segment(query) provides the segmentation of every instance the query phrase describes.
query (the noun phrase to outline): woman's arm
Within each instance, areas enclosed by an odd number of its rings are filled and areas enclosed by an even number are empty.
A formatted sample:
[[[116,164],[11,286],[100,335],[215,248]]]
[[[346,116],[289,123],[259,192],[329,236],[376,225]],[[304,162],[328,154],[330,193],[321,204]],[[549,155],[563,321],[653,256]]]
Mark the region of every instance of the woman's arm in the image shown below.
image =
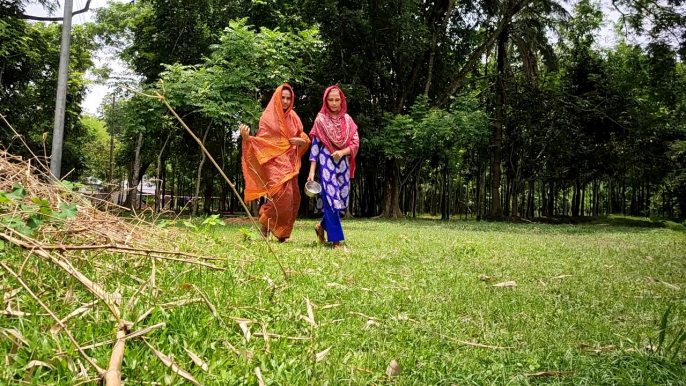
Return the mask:
[[[314,181],[314,177],[316,168],[316,165],[317,161],[310,161],[310,169],[307,181]]]

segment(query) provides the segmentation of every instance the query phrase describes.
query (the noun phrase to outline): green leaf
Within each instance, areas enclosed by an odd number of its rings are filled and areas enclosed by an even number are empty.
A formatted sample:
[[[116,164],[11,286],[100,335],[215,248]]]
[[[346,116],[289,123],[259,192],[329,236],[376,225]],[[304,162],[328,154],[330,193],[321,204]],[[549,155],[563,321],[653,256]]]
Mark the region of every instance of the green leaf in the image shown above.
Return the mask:
[[[16,199],[17,200],[21,200],[25,197],[26,193],[26,192],[22,185],[15,183],[13,186],[13,190],[11,194],[12,198]]]
[[[194,230],[197,230],[198,228],[192,222],[188,221],[183,221],[183,225]]]
[[[67,204],[63,202],[60,205],[61,212],[55,213],[55,216],[61,219],[66,219],[76,217],[77,213],[77,211],[76,204],[72,203],[73,204]]]
[[[43,220],[39,217],[36,215],[32,215],[28,218],[30,219],[27,222],[27,226],[33,230],[37,230],[43,224]]]
[[[38,206],[32,205],[20,204],[20,208],[22,211],[29,212],[38,212],[39,208]]]

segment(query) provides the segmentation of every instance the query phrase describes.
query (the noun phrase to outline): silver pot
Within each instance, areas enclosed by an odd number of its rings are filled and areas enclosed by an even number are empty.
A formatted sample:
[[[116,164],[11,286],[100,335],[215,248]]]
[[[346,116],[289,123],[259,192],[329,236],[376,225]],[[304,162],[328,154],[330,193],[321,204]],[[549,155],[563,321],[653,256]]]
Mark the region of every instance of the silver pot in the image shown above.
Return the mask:
[[[314,197],[321,193],[322,189],[320,184],[314,181],[310,181],[306,182],[304,190],[306,195],[309,197]]]

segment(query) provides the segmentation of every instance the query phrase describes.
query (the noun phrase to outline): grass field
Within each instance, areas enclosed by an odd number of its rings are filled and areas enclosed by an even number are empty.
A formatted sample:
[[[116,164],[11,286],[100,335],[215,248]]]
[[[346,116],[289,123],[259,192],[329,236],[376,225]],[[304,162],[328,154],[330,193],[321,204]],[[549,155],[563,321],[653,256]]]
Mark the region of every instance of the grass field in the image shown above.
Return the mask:
[[[147,341],[207,385],[258,385],[257,366],[266,385],[516,385],[541,384],[610,385],[686,385],[686,344],[675,340],[686,328],[686,232],[643,226],[638,218],[618,226],[611,222],[583,225],[544,225],[471,222],[344,220],[345,250],[333,250],[315,243],[314,220],[299,220],[288,244],[271,243],[290,275],[288,285],[261,241],[252,240],[243,223],[214,228],[199,236],[188,233],[196,242],[208,241],[207,254],[227,258],[217,264],[229,269],[223,272],[159,262],[156,273],[157,293],[149,291],[126,317],[135,321],[149,306],[184,298],[196,298],[195,284],[217,310],[215,317],[205,301],[178,307],[157,307],[135,330],[163,322],[167,324],[147,334]],[[48,331],[54,322],[43,316],[0,316],[0,327],[18,330],[29,344],[13,350],[11,340],[0,334],[0,358],[9,358],[0,365],[0,383],[77,384],[70,366],[82,362],[63,334],[53,337]],[[122,369],[126,384],[180,384],[185,381],[162,364],[142,340],[128,340]],[[92,299],[70,279],[61,279],[43,262],[27,274],[33,276],[34,290],[62,316]],[[102,309],[96,309],[68,322],[71,330],[82,345],[104,341],[114,335],[113,323]],[[96,278],[112,290],[119,288],[124,300],[150,275],[150,269],[118,265],[113,255],[111,274]],[[8,303],[26,313],[41,313],[35,302],[21,291]],[[107,367],[112,345],[88,350],[101,366]],[[15,250],[6,250],[0,257],[17,268],[24,258]],[[12,277],[0,271],[0,286],[6,293],[19,286]],[[185,348],[201,357],[209,367],[207,373],[193,363]],[[403,368],[398,375],[390,377],[385,372],[393,359]],[[32,359],[51,365],[26,368]],[[516,282],[516,287],[493,287],[507,281]],[[248,342],[240,323],[252,334]],[[77,264],[88,273],[87,260]],[[279,334],[264,340],[260,333]],[[58,350],[67,353],[54,359]],[[669,306],[672,312],[662,321]],[[308,300],[313,318],[308,317]]]

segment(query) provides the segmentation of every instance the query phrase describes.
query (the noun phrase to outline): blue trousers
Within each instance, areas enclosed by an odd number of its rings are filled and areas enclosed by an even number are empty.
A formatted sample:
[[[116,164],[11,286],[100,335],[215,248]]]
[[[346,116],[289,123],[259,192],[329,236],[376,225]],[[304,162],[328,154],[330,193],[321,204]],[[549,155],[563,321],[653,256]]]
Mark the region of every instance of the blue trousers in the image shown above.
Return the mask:
[[[320,223],[322,227],[326,232],[328,242],[336,242],[343,241],[344,239],[343,231],[340,216],[340,212],[331,208],[326,197],[324,195],[322,198],[324,212],[323,217]]]

